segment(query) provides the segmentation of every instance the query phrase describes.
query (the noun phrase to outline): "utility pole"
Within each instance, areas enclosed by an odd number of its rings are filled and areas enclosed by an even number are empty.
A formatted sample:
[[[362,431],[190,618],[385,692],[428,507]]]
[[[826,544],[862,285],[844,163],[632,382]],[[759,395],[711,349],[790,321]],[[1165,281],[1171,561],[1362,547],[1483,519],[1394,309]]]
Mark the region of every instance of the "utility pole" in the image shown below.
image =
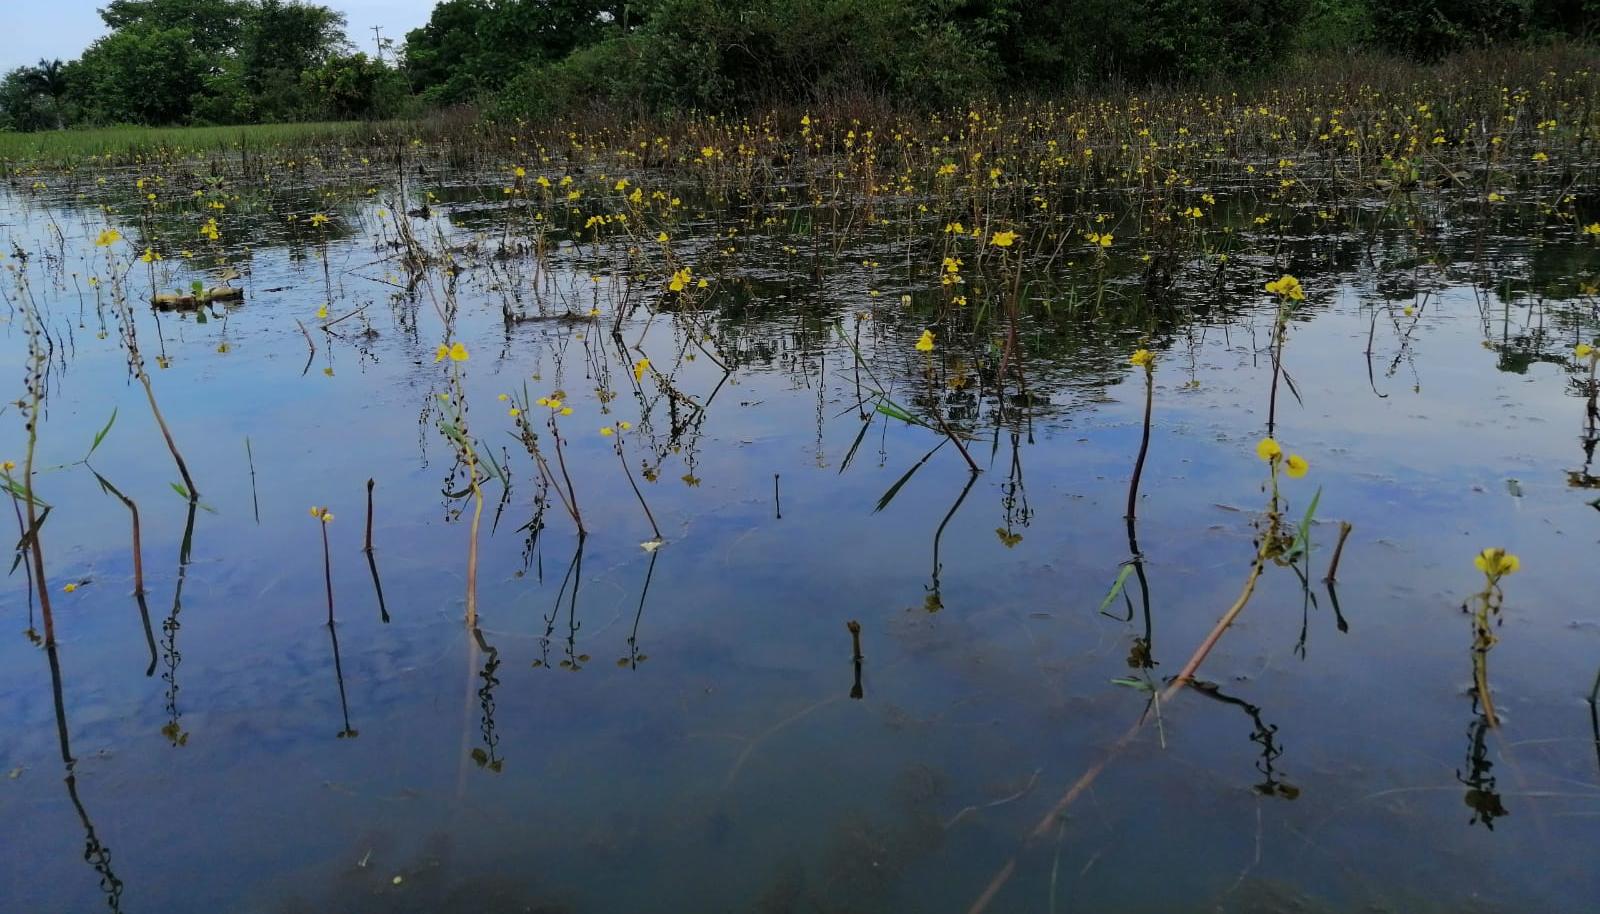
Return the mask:
[[[374,25],[371,29],[374,33],[375,37],[376,53],[377,59],[379,63],[383,63],[383,41],[381,35],[381,26]]]

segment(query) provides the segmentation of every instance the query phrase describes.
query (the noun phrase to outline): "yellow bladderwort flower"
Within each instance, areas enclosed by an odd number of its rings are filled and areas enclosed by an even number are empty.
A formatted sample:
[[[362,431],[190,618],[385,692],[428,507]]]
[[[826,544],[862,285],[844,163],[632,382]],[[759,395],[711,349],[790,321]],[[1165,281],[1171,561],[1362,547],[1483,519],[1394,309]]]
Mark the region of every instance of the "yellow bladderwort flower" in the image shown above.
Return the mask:
[[[442,344],[437,347],[436,351],[435,362],[437,363],[448,357],[450,353],[450,348],[447,346]]]
[[[560,414],[564,416],[568,416],[573,413],[573,409],[570,407],[564,407],[560,410]]]
[[[1140,367],[1147,367],[1153,364],[1154,356],[1150,350],[1144,348],[1140,348],[1135,351],[1130,358],[1130,364]]]
[[[661,231],[657,237],[657,241],[661,243],[667,243],[669,240],[669,236],[665,231]]]
[[[621,421],[618,425],[619,428],[625,431],[631,429],[632,426],[630,422],[626,421]]]
[[[521,409],[513,407],[508,410],[508,415],[514,418],[521,415]]]
[[[7,460],[0,464],[0,469],[8,473],[16,468],[15,461]]]
[[[1015,242],[1018,236],[1016,231],[1007,231],[995,232],[990,239],[990,243],[995,246],[1006,248],[1012,246]]]
[[[469,355],[465,345],[459,342],[455,342],[451,346],[448,353],[450,360],[458,362],[463,362],[469,360]]]
[[[74,592],[77,588],[78,585],[75,583],[67,583],[63,588],[64,592],[70,593]]]
[[[1293,275],[1285,274],[1278,280],[1269,282],[1265,285],[1265,290],[1287,300],[1300,301],[1304,299],[1304,293],[1300,281]]]
[[[636,382],[641,381],[643,376],[650,366],[650,361],[647,357],[635,363],[633,367],[633,372]]]
[[[1580,343],[1574,349],[1574,353],[1575,357],[1581,360],[1586,359],[1594,359],[1600,352],[1593,346],[1587,343]]]
[[[922,352],[930,352],[934,350],[935,346],[935,337],[931,330],[925,329],[920,336],[915,345],[916,350]]]
[[[509,399],[509,394],[502,393],[496,396],[498,400],[504,402]]]
[[[1583,233],[1590,236],[1600,236],[1600,222],[1597,222],[1584,226]]]
[[[1514,573],[1520,570],[1520,561],[1517,556],[1509,553],[1501,547],[1491,547],[1483,550],[1474,558],[1474,566],[1492,580],[1496,580],[1502,576]]]
[[[328,523],[334,520],[334,515],[326,508],[318,506],[311,506],[310,513],[312,517],[324,523]]]
[[[329,314],[328,308],[326,304],[320,306],[316,313],[316,317],[319,319],[327,319]]]
[[[614,433],[614,429],[610,427],[604,427],[599,430],[601,435],[607,437],[611,437]]]
[[[687,266],[674,272],[669,283],[669,290],[676,293],[682,292],[692,281],[692,272]]]
[[[1297,454],[1290,454],[1285,462],[1285,466],[1287,474],[1290,478],[1301,478],[1307,474],[1309,467],[1308,462],[1301,456]]]
[[[1259,441],[1255,449],[1257,455],[1261,460],[1270,462],[1275,460],[1282,455],[1281,445],[1272,437],[1265,437]]]
[[[310,218],[310,224],[314,227],[320,227],[325,225],[329,222],[329,218],[326,214],[320,213],[315,213]]]
[[[561,399],[551,398],[546,403],[547,407],[554,411],[560,411],[563,409]]]

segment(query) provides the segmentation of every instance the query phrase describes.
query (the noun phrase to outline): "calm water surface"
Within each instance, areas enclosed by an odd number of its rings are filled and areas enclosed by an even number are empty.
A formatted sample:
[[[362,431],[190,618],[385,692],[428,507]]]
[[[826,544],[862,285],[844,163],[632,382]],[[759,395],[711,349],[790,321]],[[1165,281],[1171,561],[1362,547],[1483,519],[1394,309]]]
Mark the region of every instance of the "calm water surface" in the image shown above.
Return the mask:
[[[701,329],[667,309],[635,311],[616,345],[606,323],[500,320],[503,272],[463,254],[458,323],[473,430],[512,479],[486,485],[477,636],[462,626],[467,530],[450,443],[437,429],[439,320],[425,300],[396,294],[375,201],[345,210],[325,251],[267,232],[238,254],[246,300],[207,315],[138,313],[158,398],[203,496],[191,511],[107,311],[104,337],[90,289],[102,216],[72,199],[0,195],[0,235],[56,342],[39,465],[72,464],[115,410],[118,417],[92,463],[142,511],[148,623],[132,597],[127,511],[80,465],[39,473],[60,672],[28,637],[32,599],[20,568],[0,596],[0,860],[4,911],[605,911],[965,911],[1010,858],[1017,866],[991,911],[1586,911],[1600,898],[1600,750],[1588,697],[1600,659],[1594,587],[1600,512],[1567,475],[1585,465],[1582,379],[1567,353],[1596,332],[1595,306],[1571,281],[1596,266],[1595,250],[1491,235],[1485,281],[1472,283],[1467,242],[1417,288],[1309,231],[1284,257],[1312,293],[1291,331],[1285,362],[1300,397],[1280,395],[1278,438],[1312,463],[1309,476],[1284,484],[1296,519],[1320,485],[1310,597],[1290,568],[1270,568],[1245,613],[1201,669],[1211,688],[1175,695],[1040,841],[1027,833],[1149,708],[1129,655],[1148,635],[1155,681],[1174,674],[1237,594],[1249,567],[1265,472],[1252,450],[1266,427],[1272,304],[1258,291],[1273,264],[1244,265],[1223,287],[1185,292],[1158,334],[1154,428],[1136,529],[1149,591],[1100,605],[1130,551],[1123,510],[1143,409],[1143,375],[1126,364],[1141,329],[1057,313],[1024,326],[1029,394],[997,422],[986,380],[946,346],[928,358],[911,347],[923,324],[898,299],[925,291],[894,271],[895,244],[884,240],[820,283],[772,258],[749,257],[706,320],[731,374],[693,345]],[[497,394],[567,392],[567,460],[590,533],[581,546],[558,502],[537,520],[538,477]],[[1482,583],[1471,557],[1489,544],[1520,554],[1490,671],[1504,727],[1485,732],[1473,704],[1465,599]],[[878,415],[845,466],[862,425],[857,362],[846,336],[899,401],[944,411],[985,471],[974,480],[953,448],[938,450],[879,512],[877,501],[941,436]],[[615,277],[602,254],[565,245],[553,255],[554,286],[610,317]],[[415,224],[465,244],[481,226],[471,187],[440,184],[433,217]],[[659,549],[600,426],[617,420],[666,544]],[[0,361],[19,393],[27,347],[12,277]],[[329,636],[314,504],[329,506],[337,641]],[[298,325],[329,299],[334,316],[366,305],[309,352]],[[1341,519],[1353,524],[1334,595],[1319,585]],[[4,415],[0,452],[20,461],[23,430],[15,405]],[[375,479],[374,566],[361,551],[367,479]],[[642,353],[673,380],[676,396],[630,370]],[[204,275],[174,256],[160,274],[169,289]],[[853,665],[847,621],[861,622],[864,662]]]

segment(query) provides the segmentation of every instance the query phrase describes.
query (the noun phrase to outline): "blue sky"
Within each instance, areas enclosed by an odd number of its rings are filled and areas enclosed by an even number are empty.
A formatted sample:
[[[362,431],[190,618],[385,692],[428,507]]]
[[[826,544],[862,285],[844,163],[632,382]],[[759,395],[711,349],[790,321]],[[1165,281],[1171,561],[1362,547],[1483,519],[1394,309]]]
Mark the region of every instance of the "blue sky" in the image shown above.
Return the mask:
[[[97,11],[106,0],[4,0],[7,35],[0,45],[0,73],[45,58],[74,59],[95,38],[105,33]],[[373,51],[373,26],[382,26],[384,36],[400,41],[408,30],[426,22],[436,0],[321,0],[322,4],[344,13],[347,19],[347,34],[359,50]]]

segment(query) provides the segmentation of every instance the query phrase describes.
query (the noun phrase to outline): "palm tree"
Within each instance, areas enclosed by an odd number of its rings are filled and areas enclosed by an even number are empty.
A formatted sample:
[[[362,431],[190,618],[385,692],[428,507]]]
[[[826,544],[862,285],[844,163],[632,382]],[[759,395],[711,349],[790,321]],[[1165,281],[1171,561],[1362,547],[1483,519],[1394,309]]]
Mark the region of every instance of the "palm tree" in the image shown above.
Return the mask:
[[[59,59],[50,60],[40,59],[37,65],[26,69],[24,76],[27,85],[33,92],[50,98],[57,129],[63,128],[65,124],[62,107],[62,101],[68,90],[65,64]]]

